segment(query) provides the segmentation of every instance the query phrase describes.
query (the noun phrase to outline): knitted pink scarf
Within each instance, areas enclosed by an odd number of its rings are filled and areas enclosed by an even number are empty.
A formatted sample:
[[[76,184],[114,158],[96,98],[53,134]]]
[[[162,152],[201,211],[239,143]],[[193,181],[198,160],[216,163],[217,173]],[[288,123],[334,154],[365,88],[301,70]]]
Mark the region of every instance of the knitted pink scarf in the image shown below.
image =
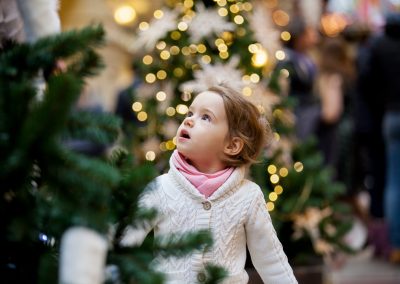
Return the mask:
[[[187,180],[197,188],[197,190],[207,198],[213,194],[223,183],[227,180],[234,170],[234,167],[227,168],[223,170],[210,174],[200,172],[193,166],[189,164],[179,152],[175,150],[171,157],[173,165],[187,178]]]

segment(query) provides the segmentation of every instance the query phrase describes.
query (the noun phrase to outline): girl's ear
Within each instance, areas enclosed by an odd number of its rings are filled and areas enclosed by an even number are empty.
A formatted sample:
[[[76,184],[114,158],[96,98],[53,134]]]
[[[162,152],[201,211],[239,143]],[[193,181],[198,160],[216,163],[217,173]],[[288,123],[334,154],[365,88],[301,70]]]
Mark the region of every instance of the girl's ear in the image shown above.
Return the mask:
[[[230,156],[233,156],[239,154],[243,148],[244,144],[243,140],[242,139],[238,137],[233,137],[230,142],[225,146],[224,153]]]

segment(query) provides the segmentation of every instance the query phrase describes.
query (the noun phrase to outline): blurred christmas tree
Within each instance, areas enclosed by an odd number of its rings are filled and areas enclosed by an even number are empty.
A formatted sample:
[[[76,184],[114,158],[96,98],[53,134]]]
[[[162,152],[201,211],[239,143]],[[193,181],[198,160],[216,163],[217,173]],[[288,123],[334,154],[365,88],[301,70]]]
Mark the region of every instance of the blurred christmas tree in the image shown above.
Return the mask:
[[[0,54],[0,147],[1,221],[0,241],[1,251],[0,258],[2,281],[6,283],[87,283],[102,283],[104,278],[104,267],[107,261],[107,283],[162,283],[164,277],[151,269],[150,264],[155,254],[179,256],[211,243],[210,235],[199,232],[181,236],[162,243],[150,238],[142,246],[122,247],[120,241],[125,227],[136,220],[146,221],[154,217],[157,212],[143,212],[137,208],[138,197],[144,187],[156,174],[154,167],[148,163],[139,165],[135,157],[122,149],[116,149],[107,155],[108,146],[113,144],[120,132],[120,120],[113,115],[78,109],[75,104],[84,86],[84,79],[95,74],[103,64],[94,49],[103,42],[104,34],[102,27],[89,27],[78,31],[72,31],[41,39],[32,44],[19,44],[4,41]],[[208,269],[210,283],[214,283],[223,276],[222,270],[210,265]],[[61,61],[65,68],[57,68]],[[115,231],[110,233],[111,223]]]
[[[330,170],[323,167],[321,156],[316,149],[316,143],[312,139],[303,143],[297,142],[293,132],[294,118],[291,110],[294,102],[290,99],[268,89],[274,67],[277,60],[282,60],[285,55],[279,41],[287,37],[287,33],[281,32],[277,27],[285,27],[291,18],[286,11],[277,6],[278,1],[227,1],[223,0],[205,1],[174,1],[170,0],[161,9],[154,11],[154,18],[149,22],[141,22],[135,39],[136,51],[141,60],[135,62],[136,79],[141,82],[132,90],[132,108],[137,120],[141,122],[139,129],[134,128],[138,135],[135,141],[130,140],[136,150],[140,149],[143,158],[155,162],[163,169],[168,166],[167,160],[175,146],[174,138],[177,128],[187,111],[193,94],[206,89],[213,84],[224,81],[241,91],[243,95],[256,104],[261,112],[266,115],[274,129],[274,139],[262,156],[264,163],[253,167],[250,172],[254,180],[264,188],[267,201],[267,205],[289,258],[294,262],[305,262],[318,256],[330,256],[338,251],[349,251],[344,241],[344,235],[351,227],[349,208],[338,200],[344,192],[343,186],[333,182]],[[277,81],[285,82],[284,72],[278,73]]]

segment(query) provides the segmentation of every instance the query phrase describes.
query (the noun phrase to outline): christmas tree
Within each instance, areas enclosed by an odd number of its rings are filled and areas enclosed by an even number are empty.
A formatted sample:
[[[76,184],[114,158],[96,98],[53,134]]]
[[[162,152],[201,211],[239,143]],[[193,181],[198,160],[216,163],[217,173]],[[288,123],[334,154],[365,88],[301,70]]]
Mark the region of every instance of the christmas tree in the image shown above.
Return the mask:
[[[1,278],[8,283],[100,283],[105,280],[109,283],[163,283],[163,276],[152,269],[150,263],[155,255],[180,256],[210,244],[212,240],[207,232],[196,232],[167,239],[162,242],[150,238],[141,246],[123,247],[120,242],[126,226],[136,221],[145,222],[152,219],[157,212],[139,210],[138,199],[145,186],[156,174],[154,166],[149,163],[138,163],[136,157],[121,148],[111,150],[120,132],[120,119],[110,114],[93,112],[77,108],[76,103],[87,77],[95,75],[103,64],[95,49],[103,42],[104,32],[101,26],[63,33],[55,36],[43,38],[32,44],[5,42],[1,44],[0,60],[0,155],[2,160],[0,178],[2,193],[0,208],[3,217],[1,225]],[[210,264],[207,268],[209,283],[214,283],[223,277],[223,270]],[[61,61],[65,68],[58,68]]]
[[[331,170],[323,166],[322,157],[316,149],[316,141],[312,139],[304,142],[297,141],[293,130],[295,121],[292,111],[295,102],[269,86],[273,82],[281,87],[285,85],[285,72],[273,71],[277,61],[284,59],[285,54],[279,43],[291,36],[284,29],[291,17],[274,1],[227,1],[223,0],[205,1],[180,1],[167,1],[165,6],[155,12],[152,21],[140,23],[135,39],[136,52],[135,70],[139,85],[130,90],[132,110],[138,123],[134,128],[137,135],[134,140],[128,141],[134,149],[140,149],[143,159],[155,162],[162,171],[168,166],[167,160],[175,146],[175,133],[180,121],[184,118],[194,94],[220,82],[228,83],[257,105],[260,111],[266,115],[274,130],[274,138],[260,159],[264,162],[251,168],[250,175],[264,189],[268,208],[275,224],[278,234],[291,261],[304,263],[319,257],[329,257],[338,251],[350,251],[343,238],[351,227],[349,208],[339,200],[345,189],[341,184],[333,182]]]

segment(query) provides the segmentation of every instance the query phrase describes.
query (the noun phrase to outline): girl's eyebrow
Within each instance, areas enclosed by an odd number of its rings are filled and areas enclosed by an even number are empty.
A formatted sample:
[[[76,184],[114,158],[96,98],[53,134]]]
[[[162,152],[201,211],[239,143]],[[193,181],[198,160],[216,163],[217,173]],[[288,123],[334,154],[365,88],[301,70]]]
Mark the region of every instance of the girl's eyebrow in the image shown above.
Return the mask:
[[[216,115],[214,113],[211,109],[207,108],[201,108],[200,111],[202,111],[206,112],[211,115],[212,115],[214,119],[217,119]],[[194,108],[191,106],[189,106],[188,111],[194,112],[193,111]]]

